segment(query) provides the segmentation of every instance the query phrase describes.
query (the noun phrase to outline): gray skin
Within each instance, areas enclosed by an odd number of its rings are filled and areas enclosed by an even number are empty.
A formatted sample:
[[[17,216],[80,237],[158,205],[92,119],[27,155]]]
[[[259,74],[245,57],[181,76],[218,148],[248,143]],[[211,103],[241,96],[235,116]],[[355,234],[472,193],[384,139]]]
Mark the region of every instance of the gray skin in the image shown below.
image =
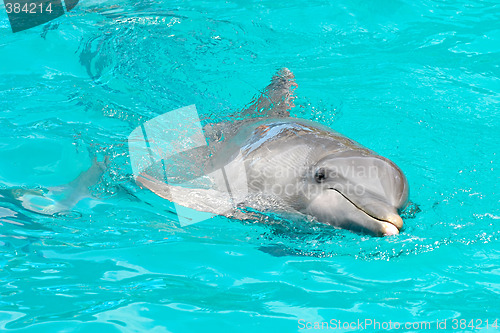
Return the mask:
[[[184,154],[184,161],[176,159],[177,166],[181,162],[181,173],[186,174],[195,169],[193,178],[208,180],[208,185],[193,181],[167,184],[146,171],[137,176],[136,182],[160,196],[186,207],[219,215],[241,218],[247,218],[239,207],[248,207],[261,211],[274,211],[306,215],[320,222],[337,227],[379,236],[398,234],[404,224],[398,213],[408,202],[409,189],[406,177],[394,163],[323,125],[310,121],[289,117],[289,110],[293,105],[291,91],[294,86],[293,75],[286,69],[282,69],[252,107],[241,113],[235,122],[215,125],[205,129],[209,142],[208,150],[203,153],[197,151],[194,155]],[[217,170],[224,170],[224,177],[218,176]],[[246,119],[251,114],[254,118]]]
[[[233,163],[231,157],[227,159],[222,156],[233,156],[241,152],[244,162],[249,192],[271,194],[278,197],[287,206],[296,211],[313,217],[320,222],[355,231],[365,232],[376,235],[390,235],[397,234],[404,224],[397,212],[406,205],[408,198],[408,185],[404,174],[394,163],[351,140],[319,124],[304,120],[289,118],[282,119],[267,119],[246,124],[228,144],[229,149],[220,152],[216,159],[226,159],[226,165]]]
[[[296,86],[293,75],[288,69],[281,69],[270,84],[247,109],[233,116],[230,122],[205,125],[204,132],[208,145],[165,158],[161,163],[153,164],[136,176],[136,182],[161,197],[195,210],[242,219],[256,218],[246,207],[262,212],[269,211],[291,214],[305,219],[309,218],[338,227],[379,236],[397,234],[404,224],[398,212],[408,201],[408,183],[402,172],[394,163],[323,125],[309,121],[290,117],[290,110],[293,106],[293,90]],[[76,204],[91,197],[88,187],[95,184],[102,173],[103,166],[94,161],[93,166],[68,185],[51,188],[45,191],[16,189],[9,191],[1,191],[0,196],[9,197],[21,203],[26,209],[49,215],[73,209]],[[172,132],[178,131],[180,124],[173,122],[171,128]],[[167,183],[162,175],[166,167],[169,178]]]

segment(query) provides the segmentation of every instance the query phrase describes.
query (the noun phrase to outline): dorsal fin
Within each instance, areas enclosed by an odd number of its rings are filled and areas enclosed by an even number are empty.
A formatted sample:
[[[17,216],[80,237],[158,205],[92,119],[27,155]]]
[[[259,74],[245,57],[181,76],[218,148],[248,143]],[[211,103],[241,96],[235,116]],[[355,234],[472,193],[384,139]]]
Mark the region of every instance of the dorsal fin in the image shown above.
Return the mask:
[[[212,142],[219,142],[222,138],[226,138],[235,134],[242,124],[250,120],[261,117],[276,118],[285,118],[290,116],[290,109],[295,106],[293,102],[295,98],[294,91],[297,87],[294,75],[288,68],[282,68],[273,76],[269,85],[257,95],[253,99],[241,112],[229,116],[227,120],[223,122],[213,123],[208,123],[203,129],[206,137]]]
[[[264,116],[267,117],[282,118],[291,116],[289,110],[295,106],[293,102],[295,98],[293,93],[297,86],[294,75],[288,68],[282,68],[273,76],[270,84],[257,96],[251,102],[241,113],[241,118],[252,118]]]

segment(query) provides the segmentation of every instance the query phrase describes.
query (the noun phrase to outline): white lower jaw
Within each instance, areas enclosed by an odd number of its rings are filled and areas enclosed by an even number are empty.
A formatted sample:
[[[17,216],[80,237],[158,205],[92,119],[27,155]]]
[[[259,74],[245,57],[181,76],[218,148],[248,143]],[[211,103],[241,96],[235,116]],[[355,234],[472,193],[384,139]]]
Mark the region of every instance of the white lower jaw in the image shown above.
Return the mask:
[[[380,222],[383,223],[383,235],[386,236],[390,236],[399,234],[399,231],[397,227],[390,223],[386,222]]]

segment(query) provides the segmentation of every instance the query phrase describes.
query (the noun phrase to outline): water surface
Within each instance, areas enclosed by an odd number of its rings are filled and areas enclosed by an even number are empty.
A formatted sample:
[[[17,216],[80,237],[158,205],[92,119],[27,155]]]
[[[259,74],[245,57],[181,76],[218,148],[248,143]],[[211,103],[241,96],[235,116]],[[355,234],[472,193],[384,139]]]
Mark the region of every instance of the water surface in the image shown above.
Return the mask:
[[[0,14],[0,329],[11,332],[102,331],[203,332],[272,330],[278,332],[299,332],[301,322],[374,320],[405,323],[446,321],[449,329],[453,319],[483,320],[482,331],[496,331],[484,324],[499,319],[500,274],[498,170],[500,78],[500,5],[494,1],[294,1],[278,3],[274,1],[207,2],[203,1],[84,1],[68,14],[45,25],[13,34],[5,14]],[[395,237],[375,238],[313,224],[298,225],[269,216],[269,224],[242,222],[219,217],[187,227],[180,227],[168,203],[135,199],[126,139],[136,126],[170,110],[195,103],[202,116],[221,120],[244,107],[281,66],[293,70],[298,84],[295,116],[321,122],[398,163],[408,177],[416,213],[407,213],[404,232]],[[106,170],[91,189],[92,196],[68,211],[53,215],[42,215],[21,205],[17,195],[69,183],[90,166],[94,157],[108,162]],[[473,331],[469,326],[456,331]]]

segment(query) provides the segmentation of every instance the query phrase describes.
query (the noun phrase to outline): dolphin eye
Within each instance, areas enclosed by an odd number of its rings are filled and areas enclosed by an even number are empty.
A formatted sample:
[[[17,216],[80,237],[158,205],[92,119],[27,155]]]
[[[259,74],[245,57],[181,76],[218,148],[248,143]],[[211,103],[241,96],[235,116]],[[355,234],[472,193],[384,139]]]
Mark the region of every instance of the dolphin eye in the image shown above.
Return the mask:
[[[326,180],[326,172],[324,168],[319,168],[316,172],[314,176],[316,182],[321,183],[325,178]]]

